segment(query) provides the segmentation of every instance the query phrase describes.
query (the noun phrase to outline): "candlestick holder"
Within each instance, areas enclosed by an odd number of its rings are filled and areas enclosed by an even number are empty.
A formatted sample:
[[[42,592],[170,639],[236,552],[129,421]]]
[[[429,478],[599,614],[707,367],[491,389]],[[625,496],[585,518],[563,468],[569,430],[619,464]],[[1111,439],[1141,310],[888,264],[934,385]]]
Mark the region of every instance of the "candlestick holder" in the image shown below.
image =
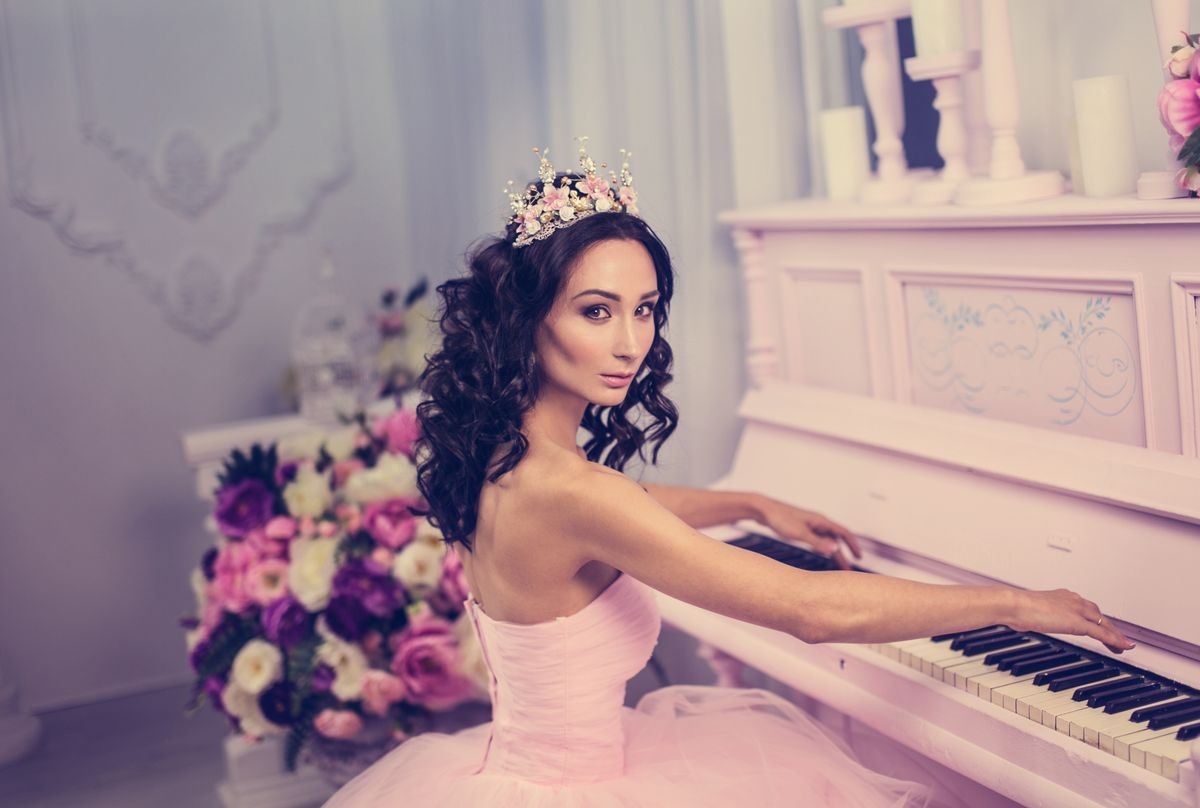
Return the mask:
[[[927,57],[915,56],[905,60],[905,70],[914,81],[932,80],[935,92],[934,105],[939,114],[937,149],[944,162],[944,166],[934,179],[916,184],[910,200],[916,204],[944,204],[952,201],[959,184],[969,176],[967,157],[967,133],[964,115],[962,75],[979,67],[979,53],[975,51],[959,51],[938,54]]]
[[[999,204],[1054,197],[1064,193],[1064,180],[1060,172],[1051,170],[1032,172],[1026,170],[1017,139],[1018,109],[1018,96],[1007,0],[982,0],[980,10],[982,45],[982,72],[986,116],[992,140],[989,176],[968,178],[962,181],[956,190],[954,201],[961,205]]]
[[[1159,51],[1164,65],[1170,57],[1172,45],[1181,44],[1182,32],[1189,30],[1189,0],[1151,0]],[[1137,197],[1143,199],[1165,199],[1188,196],[1188,191],[1177,184],[1176,175],[1181,166],[1174,151],[1166,147],[1165,170],[1142,172],[1137,179]],[[1162,74],[1165,83],[1175,79],[1164,66]]]
[[[871,203],[887,203],[903,201],[908,198],[917,179],[909,170],[901,141],[905,118],[899,60],[894,21],[911,15],[911,0],[878,0],[828,8],[822,12],[822,21],[829,27],[835,29],[854,28],[865,51],[862,69],[862,80],[870,111],[875,124],[875,136],[872,149],[878,159],[876,173],[863,186],[859,201]]]

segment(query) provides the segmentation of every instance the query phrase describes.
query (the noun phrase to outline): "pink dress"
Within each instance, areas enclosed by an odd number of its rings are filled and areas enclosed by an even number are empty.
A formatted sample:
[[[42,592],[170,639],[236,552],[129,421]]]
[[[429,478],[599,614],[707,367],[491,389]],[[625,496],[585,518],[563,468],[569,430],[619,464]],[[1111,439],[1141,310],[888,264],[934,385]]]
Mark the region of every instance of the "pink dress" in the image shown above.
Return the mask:
[[[626,682],[643,668],[656,644],[661,624],[652,589],[623,572],[594,601],[573,615],[527,626],[489,618],[471,598],[465,602],[490,670],[493,721],[451,734],[428,732],[404,742],[343,786],[323,808],[397,808],[401,806],[595,808],[642,806],[895,806],[926,805],[929,787],[877,773],[859,764],[841,741],[790,702],[767,690],[686,685],[668,686],[645,695],[633,709],[624,705]]]

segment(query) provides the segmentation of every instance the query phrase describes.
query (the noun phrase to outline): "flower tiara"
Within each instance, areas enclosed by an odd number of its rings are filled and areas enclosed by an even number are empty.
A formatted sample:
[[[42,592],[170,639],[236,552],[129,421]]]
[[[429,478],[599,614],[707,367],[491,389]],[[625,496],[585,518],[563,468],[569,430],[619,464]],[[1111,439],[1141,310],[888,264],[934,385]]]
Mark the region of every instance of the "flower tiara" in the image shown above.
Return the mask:
[[[637,194],[632,187],[633,180],[628,161],[631,153],[621,148],[622,164],[619,174],[609,171],[609,181],[600,176],[595,163],[587,154],[585,146],[588,136],[575,138],[580,142],[579,161],[583,178],[572,182],[566,175],[555,185],[556,171],[548,159],[549,149],[532,148],[540,158],[538,176],[540,182],[531,183],[522,194],[513,191],[514,182],[510,180],[504,192],[509,198],[513,211],[508,223],[516,224],[516,237],[513,243],[518,248],[547,237],[553,233],[595,213],[614,212],[639,213],[636,206]],[[600,163],[601,170],[607,167],[607,163]]]

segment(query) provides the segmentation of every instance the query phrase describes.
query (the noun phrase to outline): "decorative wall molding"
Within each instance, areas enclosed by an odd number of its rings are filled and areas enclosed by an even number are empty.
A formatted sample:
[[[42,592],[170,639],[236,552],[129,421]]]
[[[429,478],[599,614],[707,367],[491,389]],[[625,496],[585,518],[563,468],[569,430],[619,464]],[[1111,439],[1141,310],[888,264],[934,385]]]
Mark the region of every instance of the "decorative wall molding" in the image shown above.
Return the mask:
[[[1135,273],[1080,273],[1045,270],[969,272],[943,269],[886,267],[885,276],[897,401],[965,412],[1159,449],[1155,433],[1141,276]],[[946,305],[941,293],[952,288],[973,290],[992,289],[1005,293],[989,303]],[[1079,296],[1080,300],[1045,306],[1048,292]],[[1090,415],[1109,419],[1089,426],[1080,419]],[[1025,305],[1034,294],[1043,297],[1043,306]],[[1124,298],[1123,311],[1113,307],[1112,297]],[[999,369],[1010,371],[993,379],[988,374]],[[922,298],[918,304],[912,291],[922,287]],[[914,340],[925,346],[914,355]]]
[[[1171,300],[1173,316],[1175,354],[1178,380],[1182,452],[1185,456],[1200,457],[1200,274],[1174,273],[1171,277]]]
[[[256,288],[269,257],[284,238],[307,232],[327,198],[348,182],[354,171],[344,56],[336,3],[332,0],[320,0],[322,22],[316,35],[328,38],[337,122],[327,163],[317,174],[303,181],[295,195],[254,226],[249,253],[238,266],[220,273],[217,268],[228,262],[204,254],[201,248],[186,249],[174,263],[174,272],[153,269],[163,261],[145,262],[132,242],[131,221],[106,226],[82,225],[78,221],[97,212],[85,209],[86,203],[63,192],[49,192],[39,187],[34,153],[25,131],[23,98],[17,78],[12,31],[6,2],[0,2],[0,129],[3,133],[10,200],[15,208],[47,224],[62,244],[81,257],[97,256],[127,276],[147,299],[163,310],[168,325],[199,341],[210,340],[231,324],[240,312],[242,301]],[[196,142],[188,143],[179,126],[167,144],[179,174],[162,185],[163,199],[174,199],[175,211],[194,211],[192,218],[219,200],[228,181],[259,144],[243,140],[219,160],[224,179],[215,184],[201,182],[195,166],[181,169],[182,163],[197,159]],[[138,165],[137,155],[116,145],[114,140],[107,140],[122,165]]]
[[[120,166],[133,179],[147,183],[156,202],[184,217],[198,217],[221,199],[231,179],[263,144],[280,121],[279,83],[274,37],[269,8],[264,0],[258,2],[264,75],[267,91],[266,108],[258,113],[243,136],[222,151],[215,161],[209,159],[213,149],[203,142],[202,136],[185,128],[176,129],[163,143],[161,159],[163,179],[156,175],[151,158],[133,146],[121,144],[118,134],[99,120],[92,83],[96,72],[91,63],[91,47],[86,17],[80,0],[71,0],[67,8],[70,27],[72,64],[77,90],[79,126],[84,142],[98,149]]]

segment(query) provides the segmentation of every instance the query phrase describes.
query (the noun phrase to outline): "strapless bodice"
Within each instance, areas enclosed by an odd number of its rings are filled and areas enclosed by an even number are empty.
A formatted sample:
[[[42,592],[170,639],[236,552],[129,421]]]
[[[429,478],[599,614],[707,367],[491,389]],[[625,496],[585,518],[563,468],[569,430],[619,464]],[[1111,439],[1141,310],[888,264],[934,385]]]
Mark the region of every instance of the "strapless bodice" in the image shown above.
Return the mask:
[[[621,715],[628,681],[644,667],[656,644],[662,622],[651,589],[623,572],[594,600],[575,614],[529,625],[491,619],[470,597],[464,604],[474,624],[491,677],[490,692],[493,709],[492,731],[479,772],[501,773],[545,784],[559,785],[594,782],[622,775],[624,767],[624,734]]]

